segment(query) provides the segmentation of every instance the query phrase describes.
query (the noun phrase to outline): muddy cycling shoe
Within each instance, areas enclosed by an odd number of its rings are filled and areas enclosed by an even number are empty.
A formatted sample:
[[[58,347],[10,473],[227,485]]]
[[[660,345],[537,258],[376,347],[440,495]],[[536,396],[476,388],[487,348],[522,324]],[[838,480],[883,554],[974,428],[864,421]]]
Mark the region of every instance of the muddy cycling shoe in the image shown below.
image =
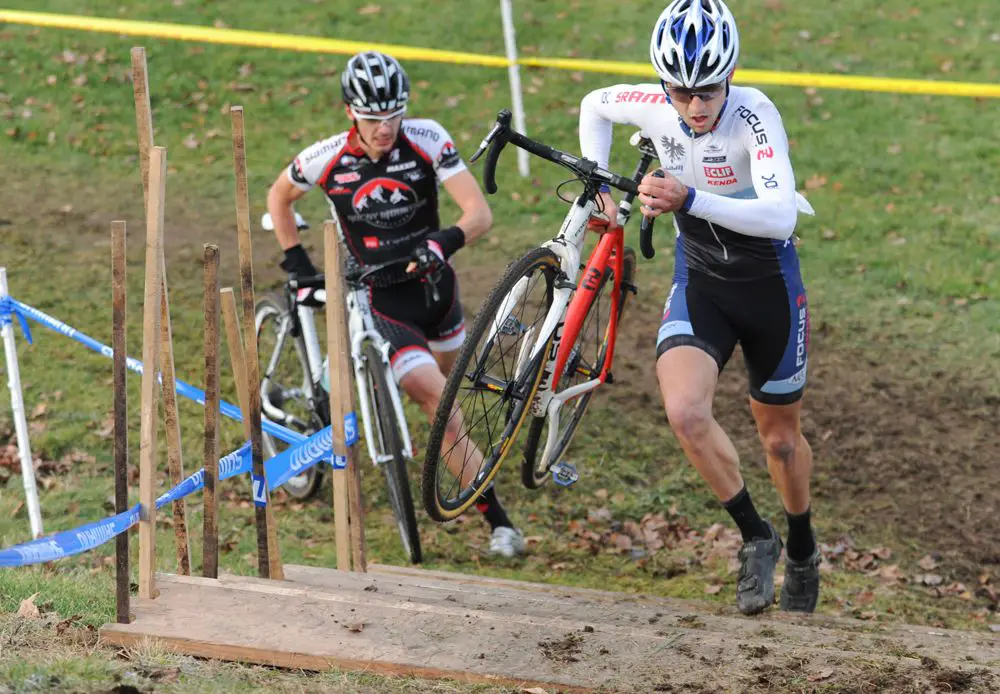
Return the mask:
[[[821,555],[818,546],[812,556],[802,561],[791,560],[786,555],[785,576],[780,598],[780,609],[784,611],[814,613],[818,600],[820,577],[820,571]]]
[[[773,604],[775,595],[774,580],[775,569],[783,546],[779,535],[770,523],[766,522],[772,537],[761,539],[755,539],[744,543],[738,553],[738,557],[741,563],[737,591],[737,607],[745,615],[759,614]]]
[[[500,556],[509,559],[523,555],[525,550],[525,541],[522,532],[511,527],[499,526],[493,530],[489,545],[489,554],[496,556]]]

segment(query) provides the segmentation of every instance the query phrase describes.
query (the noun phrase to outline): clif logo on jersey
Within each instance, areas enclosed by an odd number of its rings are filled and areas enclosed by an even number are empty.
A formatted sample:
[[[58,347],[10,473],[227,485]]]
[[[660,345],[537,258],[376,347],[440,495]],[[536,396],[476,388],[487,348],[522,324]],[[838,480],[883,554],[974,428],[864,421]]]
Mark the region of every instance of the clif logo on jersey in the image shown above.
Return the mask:
[[[361,186],[352,196],[352,205],[356,213],[365,222],[381,228],[394,228],[409,222],[415,214],[417,196],[413,189],[405,183],[391,178],[376,178]]]

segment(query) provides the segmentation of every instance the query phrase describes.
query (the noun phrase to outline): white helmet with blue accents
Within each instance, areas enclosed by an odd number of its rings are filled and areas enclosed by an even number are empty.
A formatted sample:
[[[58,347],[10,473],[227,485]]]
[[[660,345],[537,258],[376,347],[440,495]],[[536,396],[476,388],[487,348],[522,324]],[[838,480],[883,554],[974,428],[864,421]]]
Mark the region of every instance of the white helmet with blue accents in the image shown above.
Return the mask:
[[[673,0],[660,15],[654,27],[650,44],[650,59],[660,78],[670,87],[696,88],[721,82],[728,78],[735,68],[739,53],[739,39],[735,20],[731,12],[722,0]]]

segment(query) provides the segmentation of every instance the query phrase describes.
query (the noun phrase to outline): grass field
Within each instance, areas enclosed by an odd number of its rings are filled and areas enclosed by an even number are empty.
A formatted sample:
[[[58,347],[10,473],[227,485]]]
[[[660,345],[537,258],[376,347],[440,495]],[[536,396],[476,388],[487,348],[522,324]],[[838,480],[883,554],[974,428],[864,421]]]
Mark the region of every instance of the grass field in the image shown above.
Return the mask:
[[[1000,491],[994,465],[1000,457],[1000,307],[1000,187],[997,101],[767,87],[784,118],[798,184],[818,213],[799,220],[800,254],[813,312],[813,352],[804,428],[817,456],[814,516],[830,562],[820,609],[825,613],[987,630],[996,622]],[[130,353],[140,355],[143,218],[129,71],[129,48],[143,44],[149,56],[156,143],[168,147],[167,257],[178,375],[191,383],[201,382],[201,246],[209,242],[222,246],[223,285],[236,286],[236,242],[228,107],[245,105],[253,219],[258,219],[269,183],[301,148],[344,127],[337,73],[345,58],[0,25],[0,264],[7,267],[12,294],[106,343],[110,341],[109,221],[129,220]],[[671,278],[670,236],[661,224],[656,259],[639,264],[640,293],[623,327],[618,383],[600,393],[569,455],[584,477],[572,490],[524,491],[511,469],[501,475],[500,494],[531,541],[526,559],[502,566],[485,556],[486,526],[477,517],[438,527],[419,512],[428,567],[733,603],[734,583],[725,542],[703,539],[711,524],[727,520],[682,455],[666,425],[653,379],[653,338]],[[732,3],[740,23],[745,67],[988,82],[1000,82],[1000,26],[989,0],[860,2],[813,3],[749,0]],[[42,504],[47,531],[65,529],[109,514],[111,362],[38,327],[34,347],[19,346],[34,453],[44,462]],[[379,41],[499,54],[503,49],[497,4],[491,1],[303,2],[292,13],[276,2],[130,2],[129,18]],[[551,194],[564,173],[535,160],[529,180],[518,177],[512,152],[501,163],[491,236],[458,255],[469,316],[510,259],[554,234],[566,208]],[[518,40],[523,54],[645,61],[651,8],[577,0],[557,6],[538,0],[517,3]],[[405,65],[415,86],[412,113],[444,122],[467,157],[509,98],[504,70],[412,62]],[[78,624],[97,625],[113,617],[111,543],[90,554],[42,567],[0,572],[0,612],[11,612],[32,592],[62,616],[82,615]],[[592,88],[629,80],[609,75],[526,69],[523,74],[530,135],[564,149],[575,151],[578,101]],[[71,648],[55,658],[30,638],[0,638],[0,691],[37,677],[95,686],[128,668],[138,664]],[[755,499],[778,522],[781,506],[768,483],[746,402],[746,379],[737,358],[723,375],[716,413],[737,444]],[[304,506],[277,498],[285,561],[331,566],[335,555],[327,494]],[[253,515],[246,483],[232,481],[221,525],[226,570],[253,573]],[[2,453],[14,440],[9,408],[0,408],[0,547],[26,539],[28,526],[15,461]],[[394,564],[403,560],[377,476],[367,473],[368,531],[373,559]],[[653,552],[632,542],[629,530],[656,512],[697,534]],[[121,2],[7,0],[7,8],[121,17]],[[281,281],[277,246],[266,232],[255,231],[255,278],[259,294]],[[202,410],[187,402],[181,411],[186,469],[200,465]],[[625,171],[634,165],[626,128],[618,128],[612,165]],[[325,217],[325,202],[310,194],[297,209],[316,223]],[[161,569],[173,570],[171,530],[161,529]],[[138,440],[138,378],[129,388],[134,451]],[[242,672],[226,691],[260,686],[257,674]],[[241,428],[230,422],[222,432],[226,451],[238,445]],[[188,664],[179,677],[215,677],[205,671]],[[189,500],[192,523],[200,524],[200,498]],[[307,232],[313,256],[319,257],[319,233]],[[402,683],[344,682],[378,689]],[[228,375],[224,396],[236,400]]]

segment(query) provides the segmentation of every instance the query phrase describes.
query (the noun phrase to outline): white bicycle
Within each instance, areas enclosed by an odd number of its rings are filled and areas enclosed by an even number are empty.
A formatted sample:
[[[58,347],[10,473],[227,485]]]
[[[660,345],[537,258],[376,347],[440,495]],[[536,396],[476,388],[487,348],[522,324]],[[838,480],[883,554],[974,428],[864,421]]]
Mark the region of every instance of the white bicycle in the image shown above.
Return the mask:
[[[421,562],[421,547],[406,465],[413,460],[413,451],[401,399],[389,359],[390,345],[374,327],[365,280],[382,270],[409,261],[402,259],[378,265],[354,269],[347,273],[346,306],[351,358],[358,396],[358,412],[370,459],[385,475],[390,503],[404,548],[412,564]],[[257,302],[255,316],[262,375],[261,390],[263,412],[270,420],[305,434],[311,434],[330,424],[329,397],[324,385],[328,380],[316,327],[313,308],[301,305],[297,300],[298,289],[314,288],[317,301],[326,303],[325,275],[291,279],[283,285],[284,292],[266,295]],[[291,496],[304,500],[315,494],[322,481],[321,466],[314,466],[283,485]],[[268,459],[284,449],[285,443],[265,433],[262,442]],[[264,219],[264,227],[269,228],[269,218]]]

